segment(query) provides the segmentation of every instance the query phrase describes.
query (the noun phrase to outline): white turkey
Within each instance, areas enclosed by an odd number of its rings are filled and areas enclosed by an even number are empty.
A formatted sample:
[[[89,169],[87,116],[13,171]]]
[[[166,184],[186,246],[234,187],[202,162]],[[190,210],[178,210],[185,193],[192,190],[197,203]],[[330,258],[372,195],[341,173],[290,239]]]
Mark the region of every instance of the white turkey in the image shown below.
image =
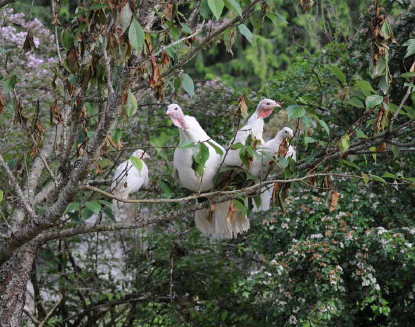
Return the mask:
[[[273,162],[272,158],[278,159],[277,158],[285,153],[285,159],[290,157],[296,162],[296,150],[290,145],[289,145],[287,140],[293,138],[293,129],[286,127],[278,132],[274,138],[266,142],[258,151],[260,154],[260,158],[254,157],[249,173],[255,177],[254,181],[257,185],[261,179],[265,179],[274,167],[279,167]],[[272,196],[272,189],[270,185],[266,186],[261,189],[261,205],[258,209],[254,202],[254,206],[253,211],[265,211],[269,210]],[[283,146],[285,149],[280,150],[280,146],[284,142]]]
[[[131,156],[140,159],[142,163],[142,167],[140,171],[133,165],[130,159],[127,160],[120,164],[115,171],[111,189],[114,195],[121,198],[127,199],[130,194],[139,191],[143,186],[147,188],[149,184],[148,171],[147,166],[143,160],[151,157],[144,151],[138,148]],[[113,210],[116,220],[120,221],[129,218],[133,215],[132,211],[134,211],[134,205],[125,203],[121,204],[119,201],[113,200]]]
[[[172,120],[174,125],[178,127],[180,134],[180,145],[185,142],[202,143],[206,145],[209,150],[209,158],[205,163],[202,175],[194,171],[194,152],[192,148],[176,148],[173,161],[174,171],[182,186],[187,189],[194,192],[203,192],[211,190],[214,185],[214,177],[217,174],[223,159],[223,154],[218,154],[212,144],[213,144],[225,154],[225,150],[217,142],[213,141],[203,129],[195,118],[191,116],[185,115],[179,105],[175,104],[170,104],[166,113]],[[210,234],[219,239],[236,237],[238,233],[241,233],[249,229],[249,222],[246,216],[237,210],[234,214],[233,219],[227,219],[230,208],[231,201],[220,203],[216,203],[211,214],[211,208],[199,210],[195,211],[195,220],[196,226],[201,232]]]
[[[235,144],[240,143],[244,145],[249,135],[261,141],[261,144],[264,144],[263,135],[264,122],[264,118],[266,118],[272,113],[273,109],[281,106],[273,100],[267,99],[262,99],[259,103],[255,112],[249,119],[246,125],[239,130],[236,135],[232,143]],[[240,150],[238,149],[236,150],[230,149],[225,159],[225,166],[236,166],[241,167],[243,163],[239,155]]]

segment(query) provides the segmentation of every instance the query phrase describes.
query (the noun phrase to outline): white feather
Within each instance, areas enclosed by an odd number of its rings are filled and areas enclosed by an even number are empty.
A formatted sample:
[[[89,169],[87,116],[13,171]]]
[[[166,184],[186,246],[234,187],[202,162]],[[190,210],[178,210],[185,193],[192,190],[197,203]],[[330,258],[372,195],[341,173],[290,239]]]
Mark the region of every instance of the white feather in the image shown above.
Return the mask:
[[[173,166],[181,184],[185,188],[195,192],[204,192],[212,189],[214,178],[218,171],[223,159],[222,155],[218,154],[214,148],[207,142],[203,142],[208,140],[219,148],[225,153],[224,148],[210,138],[193,116],[184,116],[186,128],[180,129],[180,143],[187,141],[191,141],[195,143],[202,142],[209,148],[209,158],[205,164],[203,176],[198,176],[192,168],[193,160],[193,150],[190,148],[181,149],[177,148],[174,153]],[[195,223],[197,228],[203,233],[209,234],[218,239],[236,237],[236,235],[249,229],[249,222],[246,216],[237,211],[234,215],[234,219],[231,223],[226,220],[231,202],[227,202],[215,204],[216,209],[212,214],[212,221],[209,220],[210,214],[210,208],[195,211]]]

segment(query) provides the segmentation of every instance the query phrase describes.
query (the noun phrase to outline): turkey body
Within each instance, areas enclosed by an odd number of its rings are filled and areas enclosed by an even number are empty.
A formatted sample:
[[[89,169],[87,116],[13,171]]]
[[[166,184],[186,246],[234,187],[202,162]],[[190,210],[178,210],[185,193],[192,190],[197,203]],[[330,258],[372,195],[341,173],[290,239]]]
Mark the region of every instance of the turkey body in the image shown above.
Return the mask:
[[[264,144],[263,135],[264,122],[263,118],[258,118],[258,114],[256,111],[250,118],[245,126],[240,129],[237,133],[234,139],[233,144],[240,143],[244,145],[249,135],[250,135],[256,139],[261,141],[261,144]],[[230,149],[226,157],[225,162],[225,166],[242,166],[243,164],[240,158],[239,153],[239,149],[236,150]]]
[[[222,156],[218,154],[215,150],[206,140],[214,144],[224,152],[225,152],[224,148],[211,139],[203,129],[194,117],[188,116],[184,116],[188,128],[180,131],[180,144],[186,141],[190,141],[195,143],[203,142],[209,148],[209,157],[205,165],[203,175],[197,176],[192,167],[193,163],[193,150],[190,148],[181,149],[177,148],[174,153],[174,158],[173,162],[175,173],[178,177],[182,186],[194,192],[204,192],[213,189],[213,181],[222,161]]]
[[[208,143],[212,143],[225,153],[224,148],[210,138],[194,117],[183,114],[179,105],[171,104],[167,112],[171,117],[175,125],[179,127],[181,144],[185,142],[190,141],[196,144],[202,142],[209,148],[209,157],[205,164],[203,173],[200,177],[193,169],[193,159],[194,153],[191,148],[176,148],[174,154],[173,165],[175,174],[183,187],[194,192],[203,192],[211,190],[214,186],[214,178],[218,172],[223,160],[223,155],[217,153],[214,147]],[[195,213],[195,223],[197,228],[203,233],[209,234],[218,239],[227,239],[235,237],[239,234],[249,229],[249,219],[238,210],[234,212],[233,219],[228,219],[228,214],[231,204],[231,200],[226,202],[214,204],[214,209],[210,207],[206,209],[197,210]]]

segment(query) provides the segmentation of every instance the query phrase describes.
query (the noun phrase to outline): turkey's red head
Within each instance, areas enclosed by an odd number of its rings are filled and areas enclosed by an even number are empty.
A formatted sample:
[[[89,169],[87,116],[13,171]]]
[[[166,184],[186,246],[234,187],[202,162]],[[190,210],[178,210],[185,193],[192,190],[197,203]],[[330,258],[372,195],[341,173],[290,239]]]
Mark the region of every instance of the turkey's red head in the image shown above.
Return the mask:
[[[182,130],[186,129],[187,127],[184,115],[182,110],[179,105],[175,104],[170,104],[168,107],[166,114],[169,115],[173,122],[175,126]]]
[[[272,113],[273,109],[277,107],[281,107],[279,104],[274,101],[270,99],[264,99],[260,101],[257,107],[258,117],[259,118],[265,118],[267,117]]]

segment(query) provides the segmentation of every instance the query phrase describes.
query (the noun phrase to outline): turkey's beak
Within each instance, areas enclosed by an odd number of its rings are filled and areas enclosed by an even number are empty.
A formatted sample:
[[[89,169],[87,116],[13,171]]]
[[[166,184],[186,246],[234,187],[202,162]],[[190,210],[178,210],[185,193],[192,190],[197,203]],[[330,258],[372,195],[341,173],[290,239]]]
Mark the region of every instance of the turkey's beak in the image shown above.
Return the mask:
[[[281,108],[281,104],[278,102],[276,102],[276,106],[275,107]]]
[[[173,112],[169,110],[167,110],[166,113],[166,115],[170,115],[169,116],[173,115]]]
[[[151,157],[145,152],[144,152],[141,158],[142,159],[146,159],[146,158],[150,159]]]

